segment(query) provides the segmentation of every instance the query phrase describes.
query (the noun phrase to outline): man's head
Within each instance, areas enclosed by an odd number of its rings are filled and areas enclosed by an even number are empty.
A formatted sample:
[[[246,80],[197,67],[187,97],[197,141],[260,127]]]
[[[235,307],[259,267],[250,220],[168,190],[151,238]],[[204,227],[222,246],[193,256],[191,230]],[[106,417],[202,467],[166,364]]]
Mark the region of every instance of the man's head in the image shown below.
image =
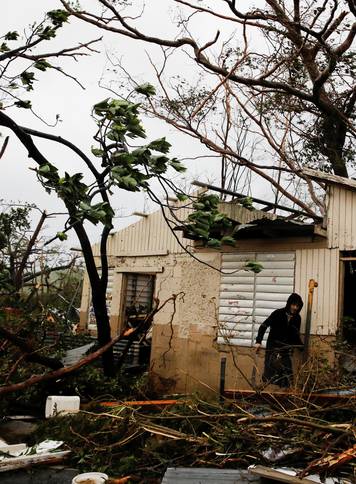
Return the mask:
[[[303,301],[301,297],[296,293],[292,293],[288,298],[286,306],[287,312],[293,315],[299,313],[303,306]]]

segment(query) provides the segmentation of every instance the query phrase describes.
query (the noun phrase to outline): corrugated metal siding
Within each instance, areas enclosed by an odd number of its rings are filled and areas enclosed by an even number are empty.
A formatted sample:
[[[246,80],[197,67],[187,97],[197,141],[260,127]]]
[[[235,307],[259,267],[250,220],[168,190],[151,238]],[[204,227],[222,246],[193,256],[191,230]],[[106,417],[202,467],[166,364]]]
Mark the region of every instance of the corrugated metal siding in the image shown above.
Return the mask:
[[[314,279],[318,282],[318,286],[314,291],[312,315],[311,333],[323,335],[335,334],[338,325],[339,291],[339,249],[301,249],[296,251],[296,264],[295,291],[301,295],[305,303],[302,314],[302,330],[305,323],[306,307],[308,292],[308,284],[310,279]]]
[[[349,190],[337,185],[331,185],[328,189],[328,202],[327,219],[328,241],[328,248],[338,248],[341,250],[356,250],[356,192]]]
[[[157,254],[162,253],[183,253],[184,249],[180,246],[172,232],[168,226],[160,210],[150,214],[146,217],[141,218],[138,222],[118,231],[109,237],[107,251],[108,255],[120,256],[120,254],[128,255],[133,255],[147,253]],[[180,220],[185,221],[191,211],[187,208],[180,208],[176,213]],[[187,245],[187,240],[183,239],[183,232],[175,232],[176,237],[183,245]],[[95,244],[93,248],[95,256],[99,254],[99,244]],[[173,218],[169,214],[168,218]]]
[[[163,477],[162,484],[239,484],[260,483],[261,481],[260,477],[258,476],[251,475],[249,471],[245,469],[224,469],[202,468],[168,468]]]
[[[284,306],[289,295],[294,289],[294,278],[295,256],[294,252],[262,253],[251,252],[237,254],[232,253],[222,254],[222,269],[224,273],[221,277],[221,287],[219,309],[219,328],[218,343],[222,344],[226,343],[243,346],[251,346],[255,339],[259,326],[274,310]],[[258,274],[248,271],[244,271],[243,268],[248,260],[258,260],[263,266],[263,270]]]
[[[241,223],[248,223],[253,221],[257,219],[265,218],[267,219],[274,220],[278,217],[275,214],[259,210],[249,210],[242,206],[237,203],[231,202],[221,202],[219,205],[219,210],[233,220],[237,221]]]
[[[141,219],[137,222],[125,228],[118,231],[109,237],[108,241],[107,254],[116,256],[121,254],[128,255],[134,255],[146,253],[154,254],[167,253],[184,253],[184,249],[179,244],[177,240],[168,226],[162,214],[161,209]],[[247,223],[261,217],[275,219],[276,215],[263,212],[258,210],[250,211],[237,204],[221,203],[218,208],[228,216],[243,223]],[[173,205],[176,207],[175,214],[180,221],[185,221],[192,210],[189,208],[184,207],[184,201]],[[175,232],[176,237],[184,245],[191,245],[191,241],[184,240],[182,232]],[[95,255],[99,255],[99,244],[95,244],[93,247]],[[172,219],[172,215],[167,212],[168,219]]]

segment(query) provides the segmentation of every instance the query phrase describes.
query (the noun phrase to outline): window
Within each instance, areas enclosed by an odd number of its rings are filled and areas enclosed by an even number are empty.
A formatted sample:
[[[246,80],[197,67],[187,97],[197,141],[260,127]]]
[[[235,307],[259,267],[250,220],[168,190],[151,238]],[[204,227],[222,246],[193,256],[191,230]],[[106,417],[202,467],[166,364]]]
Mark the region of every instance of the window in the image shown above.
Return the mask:
[[[243,346],[253,346],[259,327],[272,311],[284,306],[288,297],[294,290],[295,252],[261,253],[230,253],[222,254],[222,271],[220,293],[218,343]],[[245,263],[252,260],[260,262],[264,268],[257,274],[244,270]],[[265,335],[264,344],[266,340]]]
[[[126,278],[124,300],[124,326],[129,326],[134,327],[141,321],[146,318],[147,314],[151,311],[153,302],[154,285],[155,277],[154,275],[135,273],[128,273],[124,275]]]

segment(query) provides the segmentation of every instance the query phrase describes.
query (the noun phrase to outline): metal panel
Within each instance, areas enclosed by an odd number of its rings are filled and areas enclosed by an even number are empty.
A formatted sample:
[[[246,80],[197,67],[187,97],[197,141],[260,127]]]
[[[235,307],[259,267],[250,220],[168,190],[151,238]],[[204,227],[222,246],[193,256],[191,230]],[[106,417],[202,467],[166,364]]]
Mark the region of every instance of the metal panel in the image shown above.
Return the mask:
[[[162,215],[161,208],[125,228],[120,229],[109,237],[108,242],[107,253],[111,256],[134,256],[138,254],[143,255],[147,254],[151,255],[163,253],[184,253],[184,249],[180,246],[179,242],[184,245],[191,242],[183,238],[182,232],[175,232],[174,236]],[[191,209],[185,207],[183,202],[178,202],[173,206],[177,207],[175,214],[178,219],[183,221],[187,219]],[[100,254],[99,249],[99,244],[93,245],[94,255],[98,256]]]
[[[204,483],[217,484],[231,484],[260,483],[260,477],[251,475],[248,470],[242,469],[224,469],[202,468],[168,468],[163,477],[162,484],[200,484]]]
[[[219,326],[218,343],[245,346],[251,346],[254,342],[260,324],[276,309],[284,306],[288,297],[294,288],[295,252],[251,253],[222,254],[222,270],[219,309]],[[260,261],[264,269],[258,274],[254,274],[249,271],[244,271],[245,263],[250,260]]]
[[[339,248],[339,250],[356,250],[356,192],[349,190],[344,187],[336,185],[332,185],[328,187],[327,210],[328,248]]]
[[[308,294],[308,283],[311,278],[318,282],[318,286],[314,291],[312,314],[311,329],[311,334],[330,335],[334,335],[338,327],[339,311],[339,271],[340,265],[338,249],[301,249],[296,251],[296,272],[295,289],[301,296],[306,303]],[[302,330],[304,326],[306,311],[306,305],[305,303],[302,313]]]

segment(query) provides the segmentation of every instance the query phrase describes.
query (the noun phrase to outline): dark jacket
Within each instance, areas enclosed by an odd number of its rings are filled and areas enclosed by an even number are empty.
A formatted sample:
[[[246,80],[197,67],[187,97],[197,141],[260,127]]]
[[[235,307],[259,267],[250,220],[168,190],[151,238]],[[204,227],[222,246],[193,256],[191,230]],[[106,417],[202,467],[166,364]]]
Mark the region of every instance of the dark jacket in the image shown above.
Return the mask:
[[[288,299],[286,307],[273,311],[269,317],[260,326],[256,339],[256,343],[261,343],[267,328],[271,328],[269,334],[267,341],[267,349],[276,348],[287,348],[291,346],[302,346],[303,344],[301,340],[299,332],[300,332],[301,320],[299,313],[292,316],[289,321],[287,316],[291,304],[297,303],[301,309],[303,305],[303,302],[299,295],[293,293]]]

